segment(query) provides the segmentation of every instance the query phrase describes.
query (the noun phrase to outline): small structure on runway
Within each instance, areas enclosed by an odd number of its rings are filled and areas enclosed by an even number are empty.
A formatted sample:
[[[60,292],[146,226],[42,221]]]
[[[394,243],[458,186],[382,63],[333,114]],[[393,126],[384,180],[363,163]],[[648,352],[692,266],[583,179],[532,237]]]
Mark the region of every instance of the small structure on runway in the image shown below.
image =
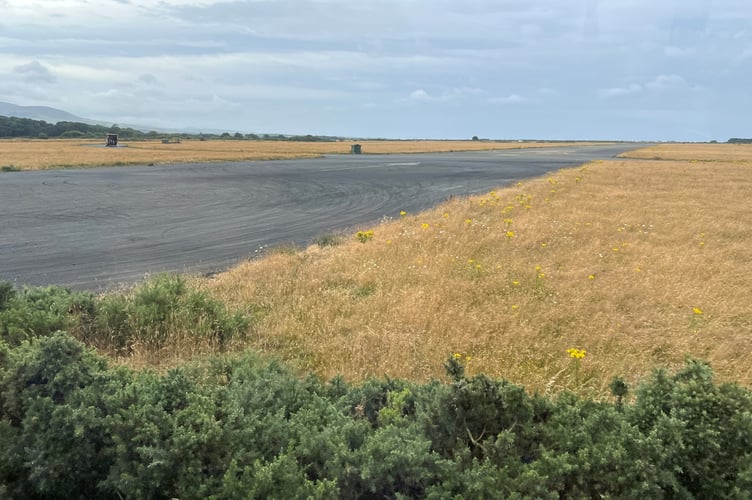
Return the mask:
[[[106,146],[109,147],[116,147],[118,143],[118,138],[117,134],[107,134],[106,141]]]

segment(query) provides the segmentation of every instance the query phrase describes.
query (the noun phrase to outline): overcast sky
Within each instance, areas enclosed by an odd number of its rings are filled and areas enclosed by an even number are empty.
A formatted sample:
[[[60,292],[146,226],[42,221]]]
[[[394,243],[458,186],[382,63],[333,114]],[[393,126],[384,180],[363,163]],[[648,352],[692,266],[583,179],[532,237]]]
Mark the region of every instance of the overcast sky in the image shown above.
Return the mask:
[[[236,1],[206,0],[0,0],[0,100],[22,105],[48,105],[88,118],[158,127],[187,127],[261,133],[271,132],[402,138],[504,138],[664,140],[700,141],[752,136],[752,2],[748,0],[347,0],[258,0]]]

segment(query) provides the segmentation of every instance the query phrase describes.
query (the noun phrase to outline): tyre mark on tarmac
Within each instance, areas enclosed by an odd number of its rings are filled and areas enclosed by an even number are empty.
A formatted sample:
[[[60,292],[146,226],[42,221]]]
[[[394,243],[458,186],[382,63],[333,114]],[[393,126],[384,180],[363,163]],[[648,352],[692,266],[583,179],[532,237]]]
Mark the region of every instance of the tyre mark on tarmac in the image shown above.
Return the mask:
[[[145,274],[164,271],[210,272],[223,269],[242,259],[253,257],[256,248],[287,242],[304,244],[324,232],[372,223],[405,210],[413,213],[433,206],[448,198],[488,191],[511,182],[600,158],[607,158],[640,145],[620,145],[437,154],[334,156],[319,159],[137,167],[107,167],[92,169],[2,173],[0,177],[0,279],[30,285],[61,284],[80,289],[100,290],[142,279]]]

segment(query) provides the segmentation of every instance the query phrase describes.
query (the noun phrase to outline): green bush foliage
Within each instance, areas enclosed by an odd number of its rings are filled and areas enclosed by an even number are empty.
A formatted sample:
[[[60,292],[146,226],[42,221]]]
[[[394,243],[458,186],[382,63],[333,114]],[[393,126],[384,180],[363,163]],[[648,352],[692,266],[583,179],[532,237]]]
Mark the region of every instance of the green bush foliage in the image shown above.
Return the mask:
[[[204,292],[188,286],[184,278],[176,275],[158,275],[127,293],[113,294],[98,298],[87,292],[74,292],[63,287],[25,288],[18,293],[8,282],[0,282],[0,339],[12,347],[32,338],[48,336],[58,331],[66,331],[87,344],[123,355],[127,355],[135,344],[143,344],[151,348],[159,348],[169,340],[180,337],[206,341],[221,350],[232,338],[242,338],[248,330],[250,318],[242,313],[229,311],[225,305]]]
[[[234,357],[219,357],[159,374],[112,367],[68,334],[55,332],[0,346],[0,498],[371,498],[710,498],[745,498],[752,489],[752,397],[749,390],[734,384],[714,384],[710,367],[692,360],[675,375],[660,370],[634,390],[632,401],[597,402],[565,393],[553,398],[527,394],[522,387],[481,375],[468,377],[455,357],[446,362],[451,381],[415,384],[400,380],[374,379],[354,386],[339,378],[326,383],[312,377],[302,378],[278,364],[250,353]]]
[[[95,307],[93,295],[86,293],[75,293],[65,288],[54,286],[39,288],[25,288],[17,293],[8,282],[0,282],[0,339],[11,345],[17,345],[24,340],[41,336],[47,336],[59,330],[74,330],[85,327],[87,320],[93,312]]]
[[[240,313],[231,313],[223,303],[210,297],[206,292],[191,288],[180,275],[159,275],[136,288],[127,294],[105,296],[97,305],[95,339],[122,354],[127,354],[135,343],[144,344],[151,348],[161,347],[169,338],[182,335],[198,339],[206,339],[221,349],[233,338],[242,337],[248,329],[250,318]]]

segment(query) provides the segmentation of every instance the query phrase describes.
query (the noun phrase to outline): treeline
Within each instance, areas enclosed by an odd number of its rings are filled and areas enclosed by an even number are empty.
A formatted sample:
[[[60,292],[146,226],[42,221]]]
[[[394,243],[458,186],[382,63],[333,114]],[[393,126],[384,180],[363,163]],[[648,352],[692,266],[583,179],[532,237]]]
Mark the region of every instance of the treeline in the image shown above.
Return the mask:
[[[54,124],[41,120],[36,120],[24,118],[0,116],[0,138],[100,138],[109,133],[115,133],[124,138],[136,138],[161,137],[157,132],[149,132],[145,133],[131,128],[122,128],[117,126],[109,127],[76,122],[61,121]]]
[[[726,142],[733,144],[751,144],[752,142],[752,138],[731,138]]]
[[[356,386],[338,378],[325,382],[313,376],[301,377],[280,365],[252,355],[214,358],[159,374],[114,367],[61,329],[90,332],[103,327],[96,319],[101,304],[86,294],[76,294],[57,288],[14,290],[5,284],[0,293],[0,498],[459,498],[748,498],[752,487],[752,392],[735,384],[715,384],[710,367],[694,360],[676,374],[658,371],[631,392],[622,379],[612,381],[613,401],[598,402],[566,393],[556,396],[528,394],[522,387],[481,375],[466,376],[461,355],[449,355],[445,365],[449,381],[418,384],[400,380],[372,379]],[[137,292],[109,310],[131,307],[128,314],[147,314],[136,321],[138,328],[158,332],[167,319],[162,313],[165,294],[185,301],[180,308],[198,304],[196,319],[221,304],[205,307],[206,296],[162,277],[162,285]],[[181,291],[168,291],[170,282]]]
[[[132,140],[173,138],[207,140],[217,139],[258,140],[308,142],[334,142],[344,139],[338,137],[310,135],[256,134],[251,133],[247,134],[225,132],[216,134],[212,133],[172,133],[152,131],[145,132],[127,127],[94,125],[78,122],[61,121],[53,124],[42,120],[36,120],[25,118],[0,116],[0,138],[103,138],[106,134],[115,133],[119,138]]]

